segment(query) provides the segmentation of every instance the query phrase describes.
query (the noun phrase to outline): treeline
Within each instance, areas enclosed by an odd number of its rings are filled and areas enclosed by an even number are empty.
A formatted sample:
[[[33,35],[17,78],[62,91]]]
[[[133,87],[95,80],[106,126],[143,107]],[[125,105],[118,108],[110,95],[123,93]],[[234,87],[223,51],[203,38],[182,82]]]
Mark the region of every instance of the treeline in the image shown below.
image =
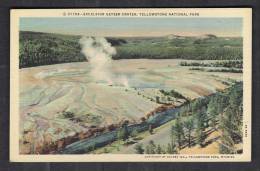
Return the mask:
[[[214,37],[203,38],[193,37],[178,36],[175,38],[163,37],[155,38],[131,38],[127,39],[128,43],[123,46],[116,47],[118,52],[113,58],[116,59],[136,59],[140,58],[155,59],[182,59],[205,60],[235,60],[242,59],[242,38],[230,38],[216,37],[214,34]]]
[[[158,90],[165,96],[169,96],[181,99],[184,99],[188,101],[190,99],[188,99],[178,92],[172,89],[173,90],[168,91],[161,89],[162,90]]]
[[[31,32],[20,32],[19,43],[19,66],[20,68],[37,66],[54,64],[70,62],[79,62],[86,61],[84,55],[80,53],[81,49],[80,45],[79,45],[78,41],[80,37],[60,35],[56,34],[39,33]]]
[[[238,73],[242,73],[243,71],[243,61],[241,60],[230,60],[226,61],[220,61],[204,63],[205,62],[190,62],[184,61],[180,62],[180,66],[194,66],[188,69],[190,70],[195,70],[209,72],[225,72]],[[223,68],[220,68],[221,67]]]
[[[191,70],[203,71],[208,72],[223,72],[238,73],[243,73],[243,70],[242,69],[232,68],[207,68],[197,67],[193,67],[188,69]]]
[[[242,59],[242,38],[233,38],[225,39],[223,38],[205,39],[198,42],[196,38],[188,37],[183,37],[183,39],[174,39],[170,40],[166,37],[137,38],[112,38],[110,37],[106,40],[116,47],[117,53],[112,59],[137,59],[141,58],[152,59],[182,59],[205,60],[237,60]],[[20,68],[54,64],[62,63],[87,61],[81,52],[81,48],[78,42],[79,42],[80,36],[64,35],[48,33],[44,33],[20,31],[19,42],[19,64]]]
[[[243,67],[243,61],[241,60],[229,60],[227,61],[219,61],[206,63],[202,62],[190,62],[184,61],[180,62],[180,66],[192,66],[209,67],[222,67],[233,68],[237,68],[242,69]]]
[[[178,153],[181,149],[185,148],[189,148],[197,144],[202,148],[206,146],[209,142],[206,141],[207,136],[214,131],[219,131],[221,139],[216,139],[211,141],[217,141],[219,145],[219,154],[227,154],[242,153],[241,149],[237,148],[236,144],[242,143],[242,139],[243,135],[242,131],[243,111],[243,91],[242,82],[238,82],[226,91],[224,92],[219,92],[214,95],[208,97],[197,99],[182,107],[174,124],[171,129],[171,134],[169,135],[171,140],[165,147],[159,144],[156,144],[156,140],[150,142],[145,146],[142,144],[137,144],[135,147],[136,153],[143,154],[143,153],[150,154],[173,154]]]
[[[194,45],[188,45],[185,47],[178,47],[172,46],[169,44],[163,45],[162,43],[162,46],[155,44],[157,45],[146,45],[139,44],[137,45],[131,45],[121,46],[117,47],[117,51],[118,53],[112,58],[115,59],[138,59],[142,58],[151,59],[178,59],[201,60],[237,60],[242,59],[242,48],[240,47],[218,47]]]

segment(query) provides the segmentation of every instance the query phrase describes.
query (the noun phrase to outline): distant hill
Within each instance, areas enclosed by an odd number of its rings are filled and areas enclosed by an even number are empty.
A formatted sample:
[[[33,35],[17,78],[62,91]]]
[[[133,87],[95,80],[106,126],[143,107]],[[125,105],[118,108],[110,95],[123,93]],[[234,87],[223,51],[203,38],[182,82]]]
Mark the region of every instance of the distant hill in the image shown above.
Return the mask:
[[[213,34],[205,34],[200,36],[199,36],[196,38],[203,39],[217,39],[217,36]]]
[[[20,68],[26,67],[30,67],[42,65],[46,65],[62,63],[71,62],[81,62],[86,60],[83,54],[81,54],[81,48],[78,42],[80,36],[75,36],[55,34],[48,33],[28,32],[24,32],[20,32],[19,43],[20,47],[19,48],[19,62]]]
[[[185,36],[181,36],[173,34],[169,34],[171,35],[167,35],[167,38],[171,40],[174,39],[185,39],[186,37]]]
[[[136,59],[140,58],[155,59],[184,59],[203,60],[242,59],[242,38],[230,38],[218,37],[214,35],[208,34],[201,37],[188,37],[171,34],[167,36],[161,37],[109,37],[105,38],[117,49],[117,54],[112,59]],[[19,48],[19,62],[20,68],[54,64],[62,63],[87,61],[81,52],[81,48],[78,42],[81,36],[34,32],[20,31]]]

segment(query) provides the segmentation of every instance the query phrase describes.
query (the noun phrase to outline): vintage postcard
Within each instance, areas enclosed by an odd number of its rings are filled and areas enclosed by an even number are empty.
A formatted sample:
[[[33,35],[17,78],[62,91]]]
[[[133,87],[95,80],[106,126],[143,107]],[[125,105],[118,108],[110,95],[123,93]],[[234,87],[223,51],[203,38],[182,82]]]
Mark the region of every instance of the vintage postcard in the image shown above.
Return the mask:
[[[245,162],[251,161],[251,69],[252,10],[248,8],[177,8],[166,8],[164,9],[15,9],[10,11],[11,18],[10,35],[10,68],[10,161],[15,162],[139,162]]]

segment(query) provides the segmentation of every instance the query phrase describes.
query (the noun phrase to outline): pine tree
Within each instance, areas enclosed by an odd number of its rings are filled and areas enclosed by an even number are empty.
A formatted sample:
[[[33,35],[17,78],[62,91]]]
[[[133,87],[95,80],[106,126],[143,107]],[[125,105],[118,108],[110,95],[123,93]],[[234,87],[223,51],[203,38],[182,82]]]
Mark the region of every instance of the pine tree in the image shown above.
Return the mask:
[[[176,121],[175,125],[172,126],[172,132],[171,130],[172,135],[172,139],[176,142],[174,143],[173,144],[177,143],[177,145],[179,149],[181,148],[184,137],[183,122],[182,124],[181,120],[179,116],[176,120]]]
[[[157,145],[155,145],[153,140],[152,140],[150,141],[149,142],[150,150],[151,154],[155,154],[156,146]]]
[[[149,142],[147,146],[146,144],[145,153],[148,154],[155,154],[156,152],[156,146],[152,140],[150,141]]]
[[[194,124],[193,117],[188,119],[184,122],[184,126],[187,130],[188,144],[189,147],[191,147],[191,135],[194,128]]]
[[[123,125],[122,129],[121,127],[117,134],[118,139],[122,139],[124,141],[128,139],[129,135],[129,134],[128,130],[127,125]]]
[[[231,89],[229,93],[229,109],[230,115],[234,116],[231,119],[231,121],[233,126],[232,129],[233,129],[233,133],[230,135],[234,138],[236,137],[238,141],[242,141],[242,136],[243,116],[243,92],[242,83],[238,84],[235,84]]]
[[[160,145],[158,143],[156,150],[156,154],[162,154],[162,149]]]
[[[219,145],[219,153],[222,154],[232,154],[236,153],[235,147],[235,143],[234,142],[227,132],[222,132],[221,141],[221,143]]]
[[[215,129],[216,129],[217,123],[217,117],[219,113],[218,114],[217,108],[218,104],[216,100],[216,98],[212,98],[209,102],[208,106],[206,107],[208,107],[207,111],[209,115],[210,121],[211,121],[210,126]]]
[[[143,144],[141,143],[137,144],[134,146],[134,150],[135,149],[137,154],[143,154],[144,153]]]
[[[149,145],[146,145],[145,148],[145,154],[151,154],[151,150]]]
[[[213,96],[210,100],[207,106],[208,107],[207,112],[209,114],[209,118],[211,122],[210,125],[212,128],[217,129],[217,123],[219,119],[219,115],[223,112],[226,107],[228,103],[227,98],[226,96],[220,93],[216,94],[214,97]]]
[[[205,132],[201,129],[200,128],[196,130],[196,135],[197,141],[196,141],[198,145],[199,143],[200,147],[203,147],[204,146],[204,142],[206,137]]]
[[[197,123],[196,132],[197,143],[202,147],[204,146],[204,141],[206,137],[205,133],[204,131],[206,127],[205,124],[207,118],[206,113],[206,109],[207,108],[203,107],[195,114],[197,115],[195,115]]]
[[[221,143],[219,145],[219,152],[222,154],[231,154],[235,153],[235,144],[232,138],[232,132],[233,128],[231,119],[232,117],[232,113],[233,113],[230,107],[228,107],[226,111],[222,116],[221,119],[220,128],[222,132],[221,141]]]
[[[222,132],[221,141],[219,147],[219,152],[222,154],[232,154],[237,152],[235,145],[236,144],[242,142],[242,116],[243,110],[242,105],[243,107],[242,100],[243,94],[242,83],[237,83],[231,87],[228,93],[229,99],[229,104],[226,108],[224,113],[221,115],[220,126],[221,134]]]
[[[176,146],[173,144],[169,143],[167,144],[166,153],[169,154],[177,154]]]

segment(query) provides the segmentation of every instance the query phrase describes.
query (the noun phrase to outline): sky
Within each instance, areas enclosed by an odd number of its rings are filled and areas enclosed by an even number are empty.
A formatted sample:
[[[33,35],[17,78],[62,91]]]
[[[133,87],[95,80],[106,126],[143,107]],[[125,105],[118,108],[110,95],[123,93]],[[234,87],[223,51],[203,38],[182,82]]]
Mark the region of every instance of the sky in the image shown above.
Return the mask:
[[[96,18],[88,18],[84,17],[72,18],[32,18],[20,18],[20,31],[31,31],[52,33],[69,34],[75,35],[98,36],[116,36],[120,37],[155,36],[163,36],[171,34],[181,35],[186,36],[196,36],[206,34],[214,34],[218,36],[229,37],[233,37],[242,36],[242,18],[168,18],[136,18],[132,17],[126,18],[112,18],[107,17],[103,18],[100,17]]]

